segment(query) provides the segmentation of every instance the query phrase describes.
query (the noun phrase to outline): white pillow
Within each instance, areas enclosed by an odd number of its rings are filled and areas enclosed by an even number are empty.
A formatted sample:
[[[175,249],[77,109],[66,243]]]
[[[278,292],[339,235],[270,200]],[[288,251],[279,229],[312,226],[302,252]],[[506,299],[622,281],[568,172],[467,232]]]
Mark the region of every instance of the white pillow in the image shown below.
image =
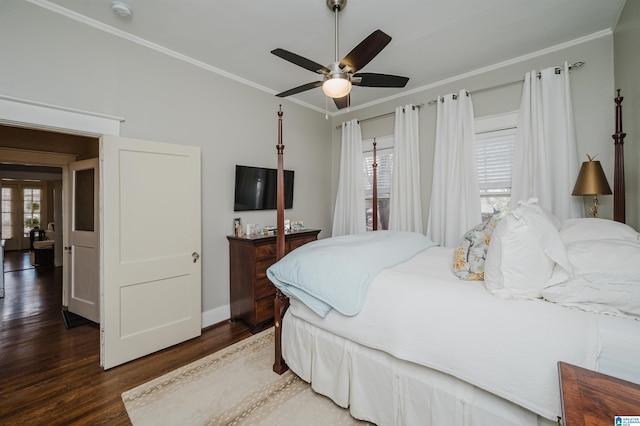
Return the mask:
[[[546,288],[543,292],[544,298],[549,301],[565,306],[595,313],[622,316],[640,320],[640,282],[591,282],[580,279],[572,279],[566,282]]]
[[[566,245],[567,254],[573,270],[573,275],[567,280],[556,285],[552,285],[543,290],[544,299],[566,306],[573,307],[592,312],[626,316],[640,319],[640,246],[637,242],[619,239],[615,240],[593,240],[577,241]]]
[[[578,241],[566,245],[567,253],[573,272],[574,277],[582,277],[594,282],[636,281],[640,283],[640,243],[624,240],[592,240],[590,241]]]
[[[623,223],[605,219],[595,218],[581,218],[577,219],[569,219],[564,221],[560,229],[560,234],[565,244],[568,244],[579,241],[608,239],[609,240],[624,240],[636,242],[640,242],[640,234],[631,227]]]
[[[557,226],[559,222],[550,214],[535,204],[535,199],[528,202],[518,202],[519,206],[499,222],[491,240],[485,263],[485,286],[489,292],[501,298],[524,299],[542,298],[542,289],[547,285],[557,263],[567,270],[571,269]]]

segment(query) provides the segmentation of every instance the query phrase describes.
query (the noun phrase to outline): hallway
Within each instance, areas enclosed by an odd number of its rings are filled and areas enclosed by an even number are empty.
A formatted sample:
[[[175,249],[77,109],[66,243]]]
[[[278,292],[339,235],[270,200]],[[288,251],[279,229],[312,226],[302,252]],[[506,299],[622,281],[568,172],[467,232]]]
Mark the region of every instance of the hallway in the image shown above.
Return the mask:
[[[10,272],[23,270],[28,269],[34,269],[34,267],[30,261],[30,254],[29,250],[16,250],[12,251],[4,251],[4,272]]]

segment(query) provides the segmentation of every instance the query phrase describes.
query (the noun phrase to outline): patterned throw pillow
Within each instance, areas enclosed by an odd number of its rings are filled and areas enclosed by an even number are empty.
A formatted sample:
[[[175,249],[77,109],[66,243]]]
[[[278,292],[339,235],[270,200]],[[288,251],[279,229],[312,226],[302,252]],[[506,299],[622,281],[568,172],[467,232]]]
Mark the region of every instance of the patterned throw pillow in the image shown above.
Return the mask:
[[[479,281],[484,280],[484,267],[487,250],[498,220],[497,216],[491,216],[478,225],[466,232],[461,243],[454,251],[453,266],[453,272],[460,280]]]

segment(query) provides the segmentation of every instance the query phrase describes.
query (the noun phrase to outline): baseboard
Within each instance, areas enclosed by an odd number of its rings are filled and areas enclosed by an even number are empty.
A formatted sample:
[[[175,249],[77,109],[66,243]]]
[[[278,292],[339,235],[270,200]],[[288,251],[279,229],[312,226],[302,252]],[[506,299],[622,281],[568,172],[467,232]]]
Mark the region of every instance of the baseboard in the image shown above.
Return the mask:
[[[202,312],[202,318],[201,322],[202,328],[230,319],[230,305],[227,304],[217,308]]]

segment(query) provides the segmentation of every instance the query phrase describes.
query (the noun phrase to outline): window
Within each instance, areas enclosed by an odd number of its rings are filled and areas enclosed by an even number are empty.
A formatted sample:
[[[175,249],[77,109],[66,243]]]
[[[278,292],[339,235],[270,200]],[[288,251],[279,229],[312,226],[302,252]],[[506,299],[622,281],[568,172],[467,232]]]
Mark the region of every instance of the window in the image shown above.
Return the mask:
[[[478,174],[481,202],[481,211],[483,219],[509,208],[510,200],[513,150],[515,139],[517,113],[511,113],[505,115],[476,119],[476,145]]]
[[[378,201],[378,230],[388,230],[391,182],[393,167],[393,136],[376,138],[377,181]],[[373,231],[373,139],[363,141],[363,158],[365,198],[366,222],[367,231]]]
[[[41,188],[32,188],[24,187],[23,192],[24,208],[23,212],[24,222],[24,236],[28,237],[32,228],[40,227],[41,201]]]
[[[1,233],[4,240],[13,238],[13,232],[12,228],[13,224],[12,216],[13,212],[13,208],[12,206],[14,194],[14,188],[10,187],[2,186],[2,209],[1,213],[2,221],[2,226]]]

